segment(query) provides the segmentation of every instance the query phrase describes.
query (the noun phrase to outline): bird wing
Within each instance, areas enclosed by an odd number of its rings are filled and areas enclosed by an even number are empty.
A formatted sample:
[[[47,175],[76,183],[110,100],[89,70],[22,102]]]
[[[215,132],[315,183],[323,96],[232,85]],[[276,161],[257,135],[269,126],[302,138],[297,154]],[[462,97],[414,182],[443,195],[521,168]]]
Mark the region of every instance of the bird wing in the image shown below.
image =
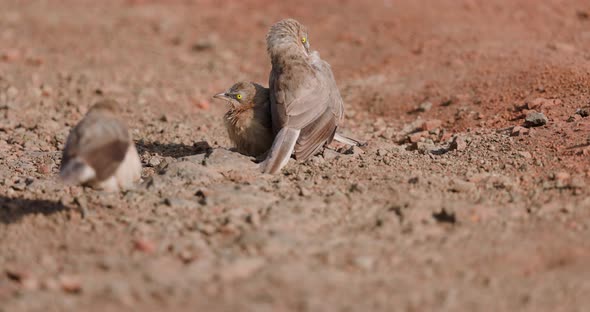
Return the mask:
[[[324,86],[324,82],[319,78],[315,69],[305,62],[299,61],[293,61],[280,72],[273,68],[269,85],[271,93],[271,106],[273,113],[273,121],[276,129],[287,127],[297,129],[302,129],[311,123],[325,110],[329,93],[327,91]]]
[[[344,104],[342,99],[338,88],[330,65],[325,61],[319,58],[319,55],[316,51],[313,55],[318,57],[313,63],[318,69],[321,73],[322,77],[326,80],[326,84],[330,92],[330,98],[329,103],[332,110],[337,119],[339,124],[343,117],[344,113]],[[316,59],[313,56],[312,59]]]
[[[103,180],[114,174],[114,173],[123,160],[130,144],[130,137],[126,126],[121,122],[115,118],[99,115],[92,115],[84,118],[71,132],[66,143],[63,154],[62,163],[62,169],[71,159],[80,158],[96,171],[96,179],[99,181]]]
[[[318,66],[305,62],[290,62],[289,67],[280,72],[272,70],[269,85],[271,92],[271,105],[273,116],[273,126],[276,131],[285,128],[300,129],[301,131],[295,147],[295,154],[297,159],[304,160],[312,155],[327,142],[331,142],[341,115],[341,99],[334,81],[329,65],[325,64]]]

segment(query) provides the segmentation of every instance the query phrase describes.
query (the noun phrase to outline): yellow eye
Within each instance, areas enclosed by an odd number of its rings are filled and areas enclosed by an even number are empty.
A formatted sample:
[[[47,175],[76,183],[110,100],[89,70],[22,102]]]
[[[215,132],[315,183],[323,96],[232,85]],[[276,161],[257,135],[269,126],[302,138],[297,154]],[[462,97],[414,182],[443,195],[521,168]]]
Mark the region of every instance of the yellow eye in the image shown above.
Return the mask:
[[[236,97],[238,100],[242,99],[242,95],[241,94],[237,94]]]
[[[305,37],[304,36],[301,40],[303,44],[304,42],[304,45],[307,41],[307,38]]]

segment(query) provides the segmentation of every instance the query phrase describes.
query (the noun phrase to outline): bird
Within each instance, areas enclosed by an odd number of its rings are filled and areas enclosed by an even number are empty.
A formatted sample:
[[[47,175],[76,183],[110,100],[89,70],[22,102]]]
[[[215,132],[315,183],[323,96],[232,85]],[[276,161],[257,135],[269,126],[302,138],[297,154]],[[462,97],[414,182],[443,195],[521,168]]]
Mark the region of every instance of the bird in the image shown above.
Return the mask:
[[[70,132],[64,147],[60,169],[60,177],[64,183],[71,185],[82,185],[109,192],[116,192],[131,188],[136,181],[140,179],[142,166],[137,150],[126,125],[118,115],[119,104],[113,100],[107,99],[97,102],[92,106],[84,117]]]
[[[269,78],[270,102],[273,130],[276,135],[267,157],[261,165],[262,172],[273,174],[279,172],[287,163],[293,151],[297,160],[305,160],[317,153],[324,145],[329,144],[333,140],[344,113],[344,104],[334,78],[330,65],[320,58],[319,52],[310,50],[310,42],[306,27],[296,20],[288,18],[280,21],[271,26],[266,38],[267,46],[267,51],[270,57],[272,67]]]
[[[269,89],[253,82],[240,81],[231,86],[227,91],[214,95],[214,98],[223,100],[229,102],[231,106],[224,116],[224,123],[228,133],[229,138],[235,147],[237,152],[249,156],[257,157],[263,154],[269,150],[272,144],[274,137],[271,118],[269,93]]]
[[[275,136],[272,127],[272,120],[270,106],[269,89],[257,83],[251,82],[241,81],[234,84],[226,91],[214,95],[213,98],[223,100],[230,103],[231,107],[224,116],[224,123],[231,141],[238,152],[245,155],[257,157],[265,154],[271,147]],[[347,145],[364,146],[364,142],[336,133],[334,137],[334,140]]]

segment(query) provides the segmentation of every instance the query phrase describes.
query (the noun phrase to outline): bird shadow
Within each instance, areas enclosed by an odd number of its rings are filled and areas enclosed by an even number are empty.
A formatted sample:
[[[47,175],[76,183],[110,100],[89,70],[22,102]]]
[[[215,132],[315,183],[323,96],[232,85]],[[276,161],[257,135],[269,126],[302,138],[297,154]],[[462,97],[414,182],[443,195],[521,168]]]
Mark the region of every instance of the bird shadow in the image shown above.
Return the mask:
[[[182,158],[183,157],[205,153],[211,150],[212,148],[207,141],[196,142],[191,146],[183,144],[171,143],[147,142],[142,139],[135,143],[139,153],[141,154],[146,151],[152,154],[157,154],[164,157]]]
[[[63,211],[71,209],[58,201],[45,200],[41,199],[29,199],[0,196],[0,223],[7,224],[15,223],[24,217],[31,214],[42,214],[46,216]]]

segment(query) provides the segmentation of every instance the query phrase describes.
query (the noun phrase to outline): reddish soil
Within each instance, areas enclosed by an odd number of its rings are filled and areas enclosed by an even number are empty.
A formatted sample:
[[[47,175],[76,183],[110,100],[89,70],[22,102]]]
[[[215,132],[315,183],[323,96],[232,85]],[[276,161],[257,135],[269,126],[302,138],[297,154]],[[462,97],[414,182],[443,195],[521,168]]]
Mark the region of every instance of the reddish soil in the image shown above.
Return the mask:
[[[588,183],[590,176],[590,2],[579,0],[474,1],[466,0],[299,1],[286,3],[261,1],[1,1],[0,17],[0,311],[165,311],[585,311],[590,304],[590,204]],[[292,162],[277,176],[260,175],[251,160],[232,151],[221,119],[227,107],[210,98],[240,79],[266,83],[270,67],[265,48],[265,34],[271,24],[284,17],[294,17],[309,27],[311,44],[332,66],[348,111],[342,132],[367,141],[369,146],[348,151],[336,145],[305,163]],[[107,97],[120,101],[144,163],[142,183],[128,193],[112,194],[63,186],[57,178],[62,148],[69,131],[95,101]],[[525,127],[525,117],[537,111],[547,117],[545,125]],[[80,206],[90,211],[84,219],[79,214]]]

